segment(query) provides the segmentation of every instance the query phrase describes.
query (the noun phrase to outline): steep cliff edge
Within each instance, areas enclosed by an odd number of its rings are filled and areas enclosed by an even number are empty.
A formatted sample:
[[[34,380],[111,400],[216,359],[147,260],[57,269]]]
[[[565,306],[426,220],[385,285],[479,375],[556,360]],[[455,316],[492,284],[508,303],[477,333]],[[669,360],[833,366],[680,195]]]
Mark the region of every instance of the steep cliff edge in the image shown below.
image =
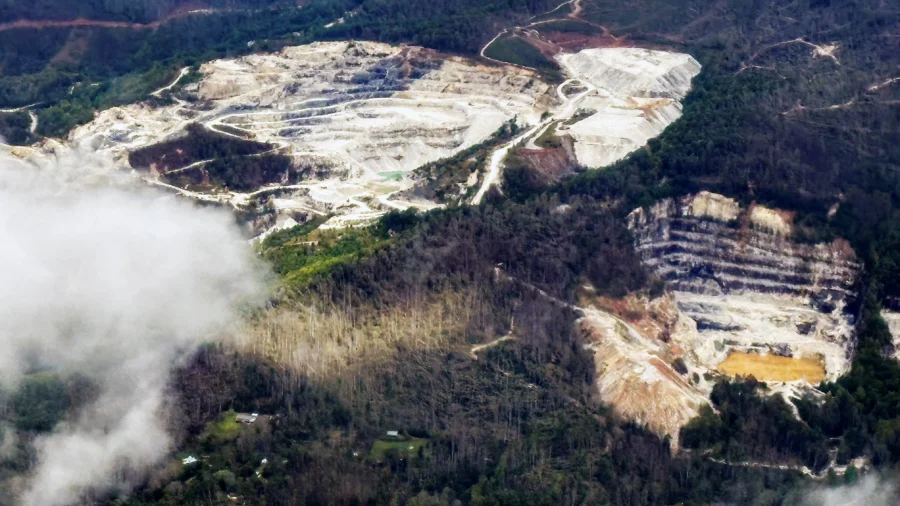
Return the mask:
[[[635,235],[635,246],[645,264],[669,284],[674,293],[679,309],[696,323],[699,338],[692,349],[699,363],[727,374],[752,375],[761,380],[818,382],[822,379],[834,380],[847,369],[853,344],[852,317],[845,311],[859,267],[852,250],[844,240],[823,244],[802,244],[792,239],[791,213],[753,205],[743,209],[736,201],[719,195],[702,192],[696,195],[661,201],[648,210],[637,209],[628,216],[629,224]],[[815,372],[809,366],[818,360],[823,371]],[[774,357],[794,359],[786,361]]]

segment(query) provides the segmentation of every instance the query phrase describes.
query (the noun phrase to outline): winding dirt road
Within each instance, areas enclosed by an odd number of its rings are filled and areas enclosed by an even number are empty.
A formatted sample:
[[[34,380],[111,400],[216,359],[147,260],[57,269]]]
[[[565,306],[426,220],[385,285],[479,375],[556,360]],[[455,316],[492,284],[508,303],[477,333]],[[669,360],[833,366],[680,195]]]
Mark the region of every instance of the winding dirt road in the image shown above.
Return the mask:
[[[71,28],[80,27],[112,28],[138,30],[153,30],[173,20],[191,16],[204,15],[222,12],[222,10],[210,9],[198,9],[188,11],[176,12],[158,21],[147,23],[136,23],[120,21],[95,20],[80,18],[69,20],[43,20],[24,19],[8,22],[0,23],[0,31],[5,31],[17,29]]]

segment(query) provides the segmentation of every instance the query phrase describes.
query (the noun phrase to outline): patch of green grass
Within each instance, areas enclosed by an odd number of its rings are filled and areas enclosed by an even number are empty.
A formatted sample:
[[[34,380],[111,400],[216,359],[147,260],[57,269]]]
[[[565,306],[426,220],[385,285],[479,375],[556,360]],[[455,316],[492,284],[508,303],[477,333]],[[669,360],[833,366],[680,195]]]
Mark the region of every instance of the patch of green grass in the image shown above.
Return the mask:
[[[500,37],[485,50],[485,55],[495,60],[541,70],[558,70],[557,66],[536,48],[523,39],[517,36]]]
[[[287,229],[278,231],[271,234],[265,238],[261,247],[265,250],[282,247],[293,241],[306,239],[304,238],[328,220],[328,216],[316,216],[306,222]]]
[[[317,279],[327,277],[338,266],[359,261],[392,244],[398,236],[416,225],[419,219],[415,210],[391,211],[370,226],[327,230],[315,229],[328,218],[324,217],[317,218],[303,225],[274,234],[264,241],[260,250],[261,256],[271,264],[275,272],[281,276],[288,288],[300,288]]]
[[[236,439],[240,433],[243,427],[236,420],[236,413],[230,410],[221,414],[218,419],[209,423],[205,428],[199,439],[202,441],[214,444],[221,444]]]
[[[414,459],[418,457],[420,449],[425,447],[429,443],[427,439],[411,437],[399,437],[394,440],[384,440],[380,439],[375,441],[370,452],[370,457],[378,461],[384,460],[391,452],[403,458],[410,459]]]
[[[305,225],[297,228],[293,233],[264,241],[262,256],[271,263],[276,273],[282,276],[289,287],[300,287],[308,284],[315,279],[326,276],[337,266],[359,260],[390,244],[391,240],[385,230],[378,226],[321,231],[311,229]]]

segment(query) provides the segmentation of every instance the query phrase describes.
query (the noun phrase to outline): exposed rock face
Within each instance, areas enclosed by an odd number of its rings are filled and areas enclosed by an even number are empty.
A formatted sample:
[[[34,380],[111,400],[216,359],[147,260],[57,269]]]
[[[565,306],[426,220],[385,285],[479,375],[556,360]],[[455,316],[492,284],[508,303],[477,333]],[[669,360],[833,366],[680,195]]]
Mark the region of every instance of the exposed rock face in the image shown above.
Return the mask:
[[[895,359],[900,360],[900,311],[897,310],[898,303],[900,301],[892,300],[889,303],[890,308],[884,308],[881,312],[881,316],[887,325],[893,339],[894,352],[892,357]]]
[[[535,80],[531,72],[515,69],[486,67],[458,58],[449,58],[421,48],[399,47],[367,42],[321,43],[286,49],[275,55],[252,55],[237,61],[217,61],[204,65],[201,71],[211,76],[200,83],[198,94],[208,100],[228,100],[253,109],[234,112],[219,118],[219,122],[251,133],[257,138],[289,143],[297,152],[313,152],[355,169],[358,177],[388,172],[408,172],[430,161],[449,156],[486,138],[506,121],[518,115],[525,121],[534,117],[549,86]]]
[[[199,103],[182,102],[174,106],[155,108],[131,106],[104,111],[93,123],[72,133],[74,141],[88,139],[119,154],[135,145],[153,143],[180,131],[186,121],[196,121],[226,132],[246,134],[258,140],[290,146],[295,154],[330,159],[334,164],[345,166],[357,177],[379,179],[377,173],[411,170],[427,162],[446,157],[489,136],[506,121],[518,115],[523,122],[538,116],[549,87],[524,69],[484,67],[460,58],[446,57],[429,50],[366,42],[333,42],[286,48],[277,54],[249,55],[236,60],[217,60],[203,65],[200,71],[206,78],[188,88]]]
[[[801,244],[791,239],[791,213],[754,205],[746,209],[733,199],[706,192],[681,198],[663,200],[649,209],[637,209],[627,217],[642,261],[669,284],[671,291],[653,301],[632,295],[620,300],[582,296],[585,315],[579,326],[595,358],[597,392],[621,415],[646,425],[660,436],[670,435],[675,446],[680,428],[698,413],[699,407],[707,402],[715,375],[742,374],[774,382],[773,391],[792,392],[824,379],[833,380],[849,368],[848,354],[853,346],[851,317],[844,311],[859,269],[851,249],[843,240],[828,244]]]
[[[672,297],[668,295],[652,301],[640,297],[630,296],[614,304],[596,299],[579,322],[579,328],[595,358],[596,373],[595,382],[600,399],[611,406],[621,416],[644,425],[662,437],[670,436],[673,447],[677,447],[680,428],[699,413],[700,406],[707,404],[710,386],[696,371],[703,372],[683,350],[685,340],[697,333],[692,321],[679,313]]]
[[[597,89],[584,98],[581,107],[597,110],[595,114],[570,126],[565,132],[574,137],[577,158],[582,165],[595,168],[609,165],[646,144],[648,140],[658,135],[682,114],[681,101],[690,89],[692,79],[700,72],[701,66],[693,57],[684,54],[633,48],[599,48],[583,50],[575,54],[561,54],[556,58],[572,77]]]
[[[700,71],[700,65],[694,58],[687,54],[636,48],[597,48],[584,50],[573,54],[564,54],[560,57],[575,75],[597,87],[620,96],[652,98],[664,97],[679,100],[683,98],[690,89],[691,81]]]
[[[801,244],[791,240],[790,214],[758,206],[743,210],[731,199],[706,192],[676,200],[668,199],[660,202],[649,210],[637,209],[628,218],[635,235],[635,245],[644,262],[673,288],[680,310],[696,322],[699,338],[691,349],[699,363],[713,369],[733,351],[822,359],[827,379],[835,379],[846,370],[853,341],[851,316],[844,312],[859,267],[849,246],[843,241],[826,244]],[[754,376],[765,381],[766,370],[760,370]]]

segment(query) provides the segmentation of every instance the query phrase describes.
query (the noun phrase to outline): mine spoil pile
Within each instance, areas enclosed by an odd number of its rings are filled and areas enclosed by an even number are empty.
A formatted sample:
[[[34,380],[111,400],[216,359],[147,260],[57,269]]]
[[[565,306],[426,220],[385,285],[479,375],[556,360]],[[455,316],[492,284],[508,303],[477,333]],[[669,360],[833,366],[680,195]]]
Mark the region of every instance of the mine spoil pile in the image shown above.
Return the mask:
[[[682,99],[690,92],[692,79],[702,70],[700,65],[691,55],[636,48],[593,48],[570,54],[557,55],[557,59],[570,76],[577,77],[576,81],[596,90],[585,95],[579,106],[583,109],[597,112],[569,126],[563,125],[562,129],[575,140],[575,149],[578,161],[585,167],[601,167],[611,164],[644,145],[682,115]]]

